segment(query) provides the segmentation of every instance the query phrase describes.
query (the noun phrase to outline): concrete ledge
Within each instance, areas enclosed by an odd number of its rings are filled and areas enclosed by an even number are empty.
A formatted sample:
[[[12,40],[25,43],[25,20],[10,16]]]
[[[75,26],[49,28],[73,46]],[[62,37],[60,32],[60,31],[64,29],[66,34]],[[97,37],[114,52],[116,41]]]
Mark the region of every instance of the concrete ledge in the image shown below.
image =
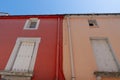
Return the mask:
[[[6,71],[0,71],[0,75],[4,76],[2,75],[7,76],[19,76],[28,77],[32,77],[33,76],[33,72],[18,72]]]
[[[94,74],[95,75],[98,77],[98,76],[105,77],[120,77],[120,72],[105,72],[99,71],[95,71]]]

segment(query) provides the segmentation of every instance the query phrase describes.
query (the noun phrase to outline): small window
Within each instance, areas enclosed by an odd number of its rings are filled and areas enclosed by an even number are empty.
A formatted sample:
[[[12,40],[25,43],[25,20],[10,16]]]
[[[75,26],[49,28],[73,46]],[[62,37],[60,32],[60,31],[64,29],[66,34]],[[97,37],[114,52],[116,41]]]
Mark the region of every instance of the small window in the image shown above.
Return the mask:
[[[94,27],[98,27],[97,22],[96,20],[88,20],[89,26]]]
[[[30,18],[30,19],[26,21],[24,28],[26,30],[33,30],[38,29],[39,24],[40,20],[37,18]]]

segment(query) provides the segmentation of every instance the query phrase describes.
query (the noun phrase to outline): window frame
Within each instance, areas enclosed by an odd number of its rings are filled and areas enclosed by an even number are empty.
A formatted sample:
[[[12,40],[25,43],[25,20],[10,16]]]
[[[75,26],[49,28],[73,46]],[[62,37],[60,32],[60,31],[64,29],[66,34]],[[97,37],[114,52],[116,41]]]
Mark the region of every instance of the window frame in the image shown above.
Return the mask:
[[[7,64],[5,68],[6,71],[12,71],[12,68],[14,63],[17,56],[17,52],[19,48],[22,41],[32,41],[36,43],[33,51],[33,56],[31,60],[29,69],[28,70],[29,72],[33,72],[34,67],[37,54],[38,48],[39,48],[39,44],[41,40],[41,38],[28,38],[20,37],[18,38],[17,39],[15,45],[9,59]]]
[[[112,56],[113,59],[117,67],[118,71],[120,70],[120,65],[117,57],[116,56],[116,55],[111,44],[110,40],[106,37],[91,37],[89,38],[91,45],[91,46],[93,53],[95,54],[94,51],[93,51],[93,47],[91,41],[92,40],[106,40],[106,41],[108,44],[108,46],[111,52]],[[98,72],[100,72],[99,69]],[[95,57],[97,56],[93,55],[95,56]],[[96,60],[97,59],[95,59],[95,60]],[[96,61],[96,63],[97,63],[97,62]],[[107,71],[106,70],[106,72],[107,72]]]
[[[96,19],[88,19],[88,25],[91,27],[98,28],[99,27],[97,22]]]
[[[27,20],[26,21],[24,26],[24,30],[37,30],[39,26],[40,22],[40,19],[36,18],[31,18]],[[36,22],[36,24],[35,28],[30,28],[31,21],[32,22]]]

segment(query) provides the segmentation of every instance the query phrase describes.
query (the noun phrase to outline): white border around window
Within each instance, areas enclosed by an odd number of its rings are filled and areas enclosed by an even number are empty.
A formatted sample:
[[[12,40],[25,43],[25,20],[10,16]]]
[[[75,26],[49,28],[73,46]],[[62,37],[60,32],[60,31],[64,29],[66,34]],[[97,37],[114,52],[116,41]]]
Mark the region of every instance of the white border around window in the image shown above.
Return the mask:
[[[17,55],[17,52],[20,46],[19,46],[22,41],[32,41],[36,43],[34,50],[32,59],[30,63],[30,66],[28,70],[29,72],[33,72],[35,62],[37,54],[38,48],[39,48],[39,44],[41,40],[41,38],[37,38],[29,37],[25,38],[27,37],[21,37],[17,38],[14,48],[11,54],[7,64],[5,68],[5,71],[11,71],[12,67],[13,67],[14,61]]]
[[[40,19],[36,18],[32,18],[28,19],[25,23],[24,28],[24,30],[37,30],[39,26],[40,22]],[[33,21],[37,22],[36,27],[34,28],[29,28],[31,21]]]

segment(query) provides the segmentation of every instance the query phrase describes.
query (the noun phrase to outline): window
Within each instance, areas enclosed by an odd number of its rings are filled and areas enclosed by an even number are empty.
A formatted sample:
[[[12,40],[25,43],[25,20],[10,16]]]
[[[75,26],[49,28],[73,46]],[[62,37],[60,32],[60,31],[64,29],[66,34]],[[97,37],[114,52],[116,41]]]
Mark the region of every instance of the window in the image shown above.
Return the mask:
[[[110,44],[109,44],[107,39],[91,39],[91,42],[94,54],[96,58],[96,60],[98,67],[98,71],[109,72],[117,72],[118,71],[118,67],[117,62],[114,55],[112,50],[111,49]]]
[[[18,80],[18,78],[16,77],[21,76],[21,79],[19,80],[24,80],[23,78],[27,77],[25,76],[29,77],[27,76],[31,77],[32,75],[32,74],[34,67],[35,62],[38,48],[40,42],[40,38],[18,38],[16,42],[15,46],[12,53],[6,66],[5,71],[7,71],[9,72],[4,72],[4,71],[1,73],[5,73],[3,75],[4,79],[10,79],[12,80],[13,78],[13,74],[15,78],[14,80]],[[4,76],[9,75],[6,77]]]
[[[26,30],[34,30],[38,29],[39,24],[40,20],[37,18],[30,18],[30,19],[26,21],[24,28]]]
[[[98,27],[97,22],[96,20],[88,20],[89,26],[94,27]]]

